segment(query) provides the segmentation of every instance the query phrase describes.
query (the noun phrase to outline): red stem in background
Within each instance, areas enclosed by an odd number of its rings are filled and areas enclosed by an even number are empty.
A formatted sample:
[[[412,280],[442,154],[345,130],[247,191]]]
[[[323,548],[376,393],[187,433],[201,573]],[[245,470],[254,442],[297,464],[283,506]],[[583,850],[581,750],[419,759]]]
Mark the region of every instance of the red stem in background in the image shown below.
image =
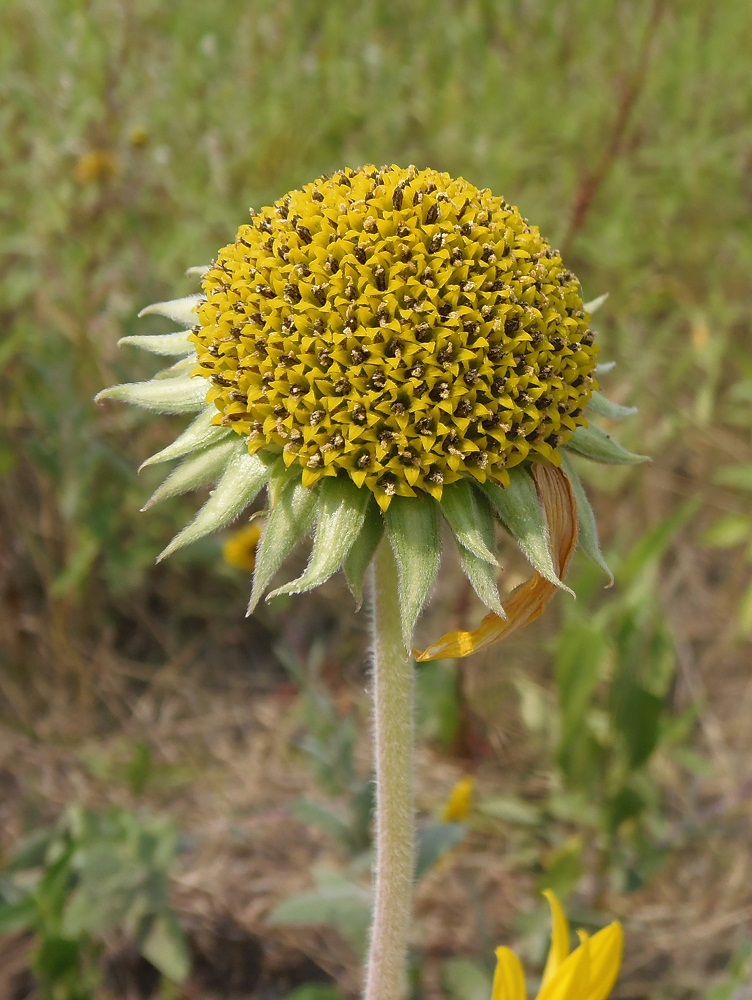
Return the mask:
[[[587,216],[594,200],[623,148],[626,134],[631,117],[645,84],[657,27],[664,10],[663,0],[655,0],[639,51],[637,63],[631,78],[625,82],[608,143],[594,170],[584,172],[575,196],[568,227],[561,243],[562,255],[566,258],[573,241],[585,224]]]

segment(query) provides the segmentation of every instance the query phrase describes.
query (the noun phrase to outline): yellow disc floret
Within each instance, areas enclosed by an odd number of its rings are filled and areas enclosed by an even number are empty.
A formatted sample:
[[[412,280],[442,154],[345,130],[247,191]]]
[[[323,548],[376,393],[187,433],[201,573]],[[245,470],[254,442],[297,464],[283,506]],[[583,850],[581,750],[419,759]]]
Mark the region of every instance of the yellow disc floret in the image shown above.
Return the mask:
[[[393,495],[412,496],[423,490],[440,500],[442,486],[464,477],[508,483],[508,469],[524,461],[542,459],[558,463],[558,449],[584,421],[582,413],[592,393],[596,353],[578,281],[534,227],[500,197],[434,170],[368,166],[325,176],[255,214],[221,253],[204,278],[206,301],[198,308],[199,324],[194,330],[199,373],[212,383],[206,398],[218,408],[217,420],[247,438],[249,451],[281,451],[287,465],[301,464],[304,484],[312,485],[322,476],[347,473],[357,486],[372,490],[383,509]]]

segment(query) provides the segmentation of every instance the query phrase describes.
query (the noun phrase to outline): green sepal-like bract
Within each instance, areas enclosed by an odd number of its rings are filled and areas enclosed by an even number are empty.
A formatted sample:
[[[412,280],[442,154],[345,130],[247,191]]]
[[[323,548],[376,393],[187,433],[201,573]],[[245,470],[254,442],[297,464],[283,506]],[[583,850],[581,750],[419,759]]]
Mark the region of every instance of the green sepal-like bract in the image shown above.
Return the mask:
[[[155,491],[141,510],[144,511],[166,499],[183,494],[206,485],[214,484],[219,478],[233,453],[245,450],[235,440],[220,443],[191,455],[170,474]]]
[[[480,559],[494,566],[499,566],[493,551],[493,544],[489,545],[486,540],[490,535],[482,520],[485,512],[486,520],[493,518],[488,507],[480,508],[476,502],[473,488],[467,480],[460,480],[444,487],[441,500],[441,509],[459,545]]]
[[[217,443],[232,433],[229,429],[213,424],[214,412],[211,407],[206,407],[171,444],[144,461],[140,467],[139,471],[149,466],[181,458],[187,455]],[[234,442],[238,443],[234,436]]]
[[[587,427],[578,427],[572,437],[564,447],[594,461],[606,464],[639,464],[650,461],[648,456],[633,453],[628,450],[616,440],[596,425],[591,425]]]
[[[232,454],[214,491],[191,523],[176,536],[158,557],[158,561],[180,548],[224,527],[236,518],[255,498],[269,478],[270,463],[257,455],[250,456],[245,448]]]
[[[305,570],[301,576],[269,594],[267,600],[286,593],[298,593],[312,589],[323,583],[338,571],[360,532],[365,518],[366,507],[371,496],[369,491],[357,488],[348,477],[339,476],[325,479],[321,485],[318,506],[318,515],[311,554]]]
[[[371,498],[366,509],[365,517],[361,531],[345,559],[343,566],[349,587],[355,599],[357,609],[361,608],[363,597],[363,586],[366,572],[384,532],[384,519],[379,510],[374,498]]]
[[[602,294],[594,299],[583,304],[583,309],[592,316],[601,308],[608,298],[610,293],[607,292]]]
[[[473,552],[461,545],[458,546],[461,565],[476,594],[484,605],[503,618],[507,617],[502,605],[498,590],[497,579],[498,565],[491,565],[485,558],[481,558]],[[495,547],[495,520],[486,497],[473,486],[472,491],[472,499],[478,515],[477,523],[484,546],[491,553]]]
[[[393,552],[398,571],[398,581],[403,639],[406,647],[410,648],[415,624],[432,588],[440,563],[440,541],[438,517],[438,504],[429,497],[416,499],[397,496],[393,498],[385,514],[387,536]]]
[[[174,333],[154,335],[136,335],[123,337],[118,342],[119,346],[127,345],[139,348],[158,355],[180,357],[195,353],[195,347],[190,340],[190,331],[182,330]]]
[[[548,525],[530,470],[525,466],[518,466],[510,470],[510,483],[505,489],[489,481],[481,485],[493,508],[535,570],[548,581],[574,596],[573,592],[560,579],[555,568],[551,552]]]
[[[562,465],[570,482],[577,504],[579,537],[578,542],[587,556],[604,571],[609,580],[609,586],[613,584],[614,578],[601,550],[595,516],[572,458],[566,454],[562,454]]]
[[[608,399],[600,392],[595,392],[591,397],[589,404],[589,409],[595,414],[613,420],[622,420],[634,415],[638,412],[637,407],[623,406]]]
[[[95,397],[96,402],[109,399],[132,404],[158,412],[175,414],[199,411],[206,406],[206,383],[199,379],[162,377],[147,381],[117,385],[104,390]]]
[[[196,307],[205,300],[204,294],[193,294],[188,296],[173,300],[153,304],[146,307],[138,314],[139,318],[148,315],[157,315],[165,317],[175,322],[184,323],[187,328],[192,328],[197,322]]]
[[[275,470],[272,474],[269,491],[273,498],[256,554],[256,563],[254,572],[252,590],[246,614],[252,614],[274,575],[298,543],[309,532],[314,520],[318,499],[318,490],[304,487],[298,477],[287,477],[287,481],[281,486]]]

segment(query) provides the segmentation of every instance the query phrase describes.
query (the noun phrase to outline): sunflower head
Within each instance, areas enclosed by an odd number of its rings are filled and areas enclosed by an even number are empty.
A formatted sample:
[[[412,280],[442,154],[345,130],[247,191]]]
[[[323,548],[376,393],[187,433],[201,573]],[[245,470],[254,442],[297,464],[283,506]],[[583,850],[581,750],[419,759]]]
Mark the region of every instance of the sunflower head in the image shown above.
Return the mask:
[[[203,277],[206,300],[197,310],[199,323],[193,335],[198,357],[196,372],[211,383],[206,397],[218,410],[217,422],[243,436],[251,453],[267,450],[282,453],[286,466],[299,465],[304,486],[341,474],[372,493],[383,510],[394,496],[429,495],[440,501],[444,485],[464,479],[509,483],[509,470],[527,460],[557,461],[558,450],[585,421],[582,413],[592,393],[596,352],[578,281],[536,229],[502,198],[436,171],[394,168],[347,170],[318,180],[252,216]]]
[[[256,560],[251,611],[294,546],[310,530],[314,535],[311,556],[303,575],[272,594],[311,589],[343,566],[353,590],[359,596],[365,571],[384,530],[396,556],[406,642],[438,570],[440,513],[457,541],[464,571],[496,622],[509,621],[496,587],[495,529],[499,522],[514,535],[546,587],[558,587],[576,538],[578,508],[593,519],[573,471],[561,472],[566,448],[604,461],[640,461],[587,422],[586,407],[613,416],[624,415],[595,391],[596,345],[579,283],[554,249],[503,198],[437,171],[368,166],[325,176],[255,213],[202,274],[203,293],[144,309],[180,321],[186,329],[167,335],[124,338],[127,343],[181,359],[149,382],[115,387],[99,394],[168,412],[201,411],[184,435],[146,463],[182,460],[150,502],[214,481],[218,485],[195,521],[176,537],[165,554],[231,521],[268,485],[269,509]],[[554,504],[572,529],[565,546],[550,530]],[[472,637],[466,650],[459,641],[431,655],[463,655],[479,644]],[[602,563],[593,526],[583,533],[585,547]]]

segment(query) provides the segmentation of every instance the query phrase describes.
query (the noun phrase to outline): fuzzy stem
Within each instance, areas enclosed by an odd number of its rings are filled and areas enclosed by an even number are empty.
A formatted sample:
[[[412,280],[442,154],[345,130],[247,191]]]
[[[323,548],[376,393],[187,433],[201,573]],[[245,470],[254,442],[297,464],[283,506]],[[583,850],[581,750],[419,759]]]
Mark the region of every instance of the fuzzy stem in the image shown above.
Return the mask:
[[[414,838],[413,772],[414,742],[414,684],[412,660],[403,643],[395,561],[388,543],[382,541],[371,568],[373,681],[376,802],[375,904],[364,1000],[402,1000],[406,993],[407,941],[410,922],[414,869]]]

